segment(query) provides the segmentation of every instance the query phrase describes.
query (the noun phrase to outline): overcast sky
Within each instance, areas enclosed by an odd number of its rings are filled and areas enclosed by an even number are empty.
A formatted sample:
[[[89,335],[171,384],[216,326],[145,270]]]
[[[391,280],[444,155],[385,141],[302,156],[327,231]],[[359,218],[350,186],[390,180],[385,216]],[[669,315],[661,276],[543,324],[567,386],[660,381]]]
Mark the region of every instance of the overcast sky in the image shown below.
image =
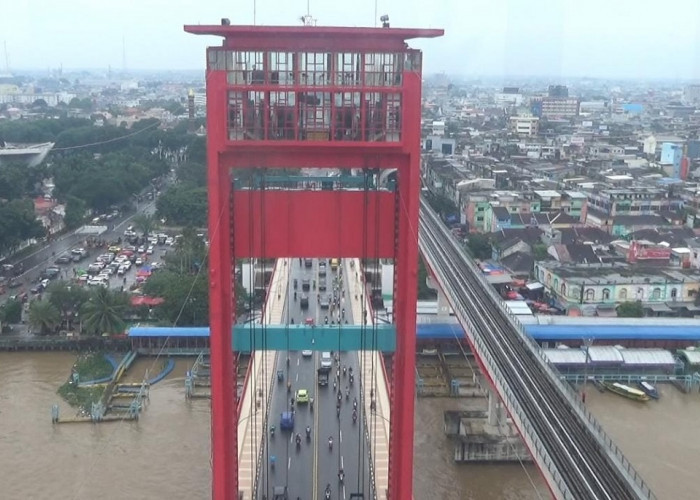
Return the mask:
[[[445,28],[444,38],[410,43],[424,50],[424,71],[478,76],[523,75],[664,78],[700,78],[700,0],[377,0],[379,14],[389,14],[393,27]],[[122,38],[126,48],[127,69],[198,69],[204,66],[204,47],[220,44],[219,39],[189,35],[182,31],[183,24],[218,24],[221,17],[228,17],[233,24],[253,24],[253,0],[6,0],[0,18],[0,41],[7,43],[10,70],[54,68],[62,64],[64,68],[122,68]],[[374,22],[375,0],[310,0],[312,15],[323,25],[373,26]],[[306,0],[257,0],[257,25],[294,25],[306,10]],[[0,70],[4,70],[5,60],[1,57]]]

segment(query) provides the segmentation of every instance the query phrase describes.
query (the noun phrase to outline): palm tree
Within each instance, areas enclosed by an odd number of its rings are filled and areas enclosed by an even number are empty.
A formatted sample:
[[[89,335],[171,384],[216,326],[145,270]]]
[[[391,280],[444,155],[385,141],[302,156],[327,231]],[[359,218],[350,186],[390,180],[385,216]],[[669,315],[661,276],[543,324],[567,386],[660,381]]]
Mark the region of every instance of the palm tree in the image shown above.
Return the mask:
[[[55,331],[56,327],[61,323],[61,316],[59,310],[51,302],[43,300],[35,300],[30,305],[28,312],[29,323],[32,328],[38,329],[41,334],[45,335]]]
[[[133,218],[133,225],[145,235],[148,236],[152,231],[156,229],[158,225],[158,221],[153,215],[143,214],[139,214]]]
[[[90,299],[84,303],[81,313],[82,323],[83,327],[88,333],[100,335],[106,333],[115,333],[122,332],[125,326],[124,318],[128,305],[128,296],[123,292],[113,291],[103,287],[97,287],[94,293],[92,293]]]

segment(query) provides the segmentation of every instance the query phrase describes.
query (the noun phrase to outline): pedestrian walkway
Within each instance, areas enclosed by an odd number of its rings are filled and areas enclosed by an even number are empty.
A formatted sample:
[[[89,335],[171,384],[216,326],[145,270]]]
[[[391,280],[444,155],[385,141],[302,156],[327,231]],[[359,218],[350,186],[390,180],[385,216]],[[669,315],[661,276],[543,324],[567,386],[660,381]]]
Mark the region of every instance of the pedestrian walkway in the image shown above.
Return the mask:
[[[277,351],[255,351],[251,357],[249,370],[250,375],[245,388],[238,424],[238,447],[239,491],[243,493],[243,498],[252,498],[258,467],[260,463],[262,441],[266,431],[267,411],[273,388]],[[273,272],[264,313],[265,323],[270,324],[276,324],[281,323],[287,297],[289,270],[290,263],[289,259],[278,259],[277,264]]]
[[[359,357],[363,388],[362,403],[367,417],[366,421],[367,437],[371,452],[373,481],[377,492],[377,499],[382,500],[387,498],[390,425],[390,402],[387,382],[384,371],[382,353],[373,351],[360,351]],[[350,298],[353,318],[360,322],[362,317],[366,317],[368,328],[374,324],[370,304],[365,292],[366,288],[360,268],[360,263],[358,259],[344,259],[344,272],[349,281]],[[374,411],[370,408],[373,395],[376,406]],[[364,298],[364,309],[361,298]],[[349,261],[354,261],[352,267]]]

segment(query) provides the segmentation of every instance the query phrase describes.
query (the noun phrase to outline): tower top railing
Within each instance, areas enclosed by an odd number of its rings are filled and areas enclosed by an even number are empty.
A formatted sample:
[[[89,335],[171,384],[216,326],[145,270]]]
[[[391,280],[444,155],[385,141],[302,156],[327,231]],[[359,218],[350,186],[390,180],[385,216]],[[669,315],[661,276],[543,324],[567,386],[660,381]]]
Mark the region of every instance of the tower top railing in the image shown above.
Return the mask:
[[[223,24],[219,25],[185,25],[184,30],[191,34],[220,36],[224,38],[223,46],[240,50],[296,50],[301,51],[318,50],[322,51],[340,49],[348,51],[390,51],[397,52],[407,50],[406,40],[421,38],[436,38],[444,35],[444,30],[438,29],[351,27],[313,26],[304,25],[294,26],[263,26]]]

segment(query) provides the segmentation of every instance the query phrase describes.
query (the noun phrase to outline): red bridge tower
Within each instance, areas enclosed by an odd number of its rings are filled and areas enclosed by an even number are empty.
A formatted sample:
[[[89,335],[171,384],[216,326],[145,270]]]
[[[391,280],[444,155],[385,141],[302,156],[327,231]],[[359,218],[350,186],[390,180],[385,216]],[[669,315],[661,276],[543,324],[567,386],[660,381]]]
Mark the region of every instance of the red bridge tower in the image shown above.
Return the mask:
[[[207,127],[210,261],[210,292],[213,500],[234,500],[238,488],[236,379],[232,343],[235,301],[232,283],[235,259],[253,257],[354,257],[395,259],[394,315],[397,334],[390,391],[391,419],[389,482],[391,499],[412,499],[415,349],[418,247],[418,219],[420,184],[421,52],[407,47],[406,39],[442,36],[443,30],[381,28],[237,26],[225,25],[189,25],[184,28],[189,33],[224,37],[222,46],[207,49]],[[233,184],[233,178],[247,170],[264,177],[265,170],[284,168],[360,169],[364,172],[397,169],[394,190],[321,190],[311,186],[290,190],[269,190],[254,184],[242,189]]]

